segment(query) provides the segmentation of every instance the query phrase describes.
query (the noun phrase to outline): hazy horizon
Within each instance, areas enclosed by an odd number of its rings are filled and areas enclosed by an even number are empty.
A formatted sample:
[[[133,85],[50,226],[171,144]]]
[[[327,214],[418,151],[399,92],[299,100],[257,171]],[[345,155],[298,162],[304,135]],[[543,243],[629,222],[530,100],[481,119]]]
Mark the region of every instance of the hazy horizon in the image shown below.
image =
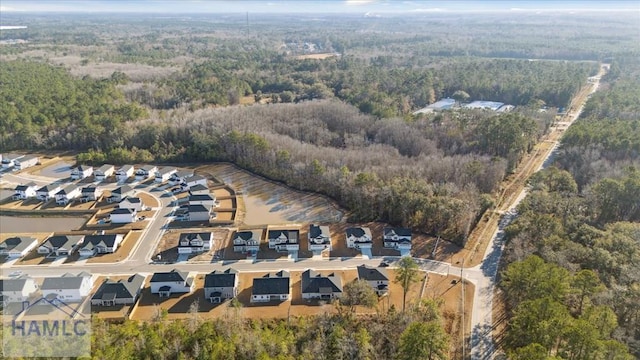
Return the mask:
[[[113,0],[73,0],[57,1],[35,0],[3,0],[0,6],[0,12],[7,13],[34,12],[121,13],[231,13],[243,12],[264,13],[399,13],[458,12],[539,11],[636,11],[640,12],[640,1],[612,1],[608,2],[586,1],[438,1],[340,0],[313,1],[271,0],[260,1],[252,0],[187,0],[183,1],[167,0],[135,0],[131,1]]]

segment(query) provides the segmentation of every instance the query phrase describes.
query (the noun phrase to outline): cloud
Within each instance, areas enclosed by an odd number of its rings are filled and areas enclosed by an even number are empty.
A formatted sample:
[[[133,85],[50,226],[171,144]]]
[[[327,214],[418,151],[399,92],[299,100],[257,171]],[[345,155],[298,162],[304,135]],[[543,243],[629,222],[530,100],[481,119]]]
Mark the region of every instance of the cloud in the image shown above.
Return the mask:
[[[350,6],[357,6],[369,4],[375,2],[375,0],[346,0],[345,3],[345,5]]]
[[[410,10],[412,12],[442,12],[446,11],[446,9],[440,8],[418,8]]]
[[[19,11],[21,11],[17,9],[12,7],[11,7],[0,5],[0,12],[4,12]]]

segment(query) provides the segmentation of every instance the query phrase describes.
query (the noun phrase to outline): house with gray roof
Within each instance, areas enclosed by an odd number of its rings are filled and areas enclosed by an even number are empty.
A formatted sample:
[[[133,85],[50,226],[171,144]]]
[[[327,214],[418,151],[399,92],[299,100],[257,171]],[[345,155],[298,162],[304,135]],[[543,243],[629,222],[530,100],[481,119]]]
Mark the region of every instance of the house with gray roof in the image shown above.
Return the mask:
[[[380,296],[388,294],[389,288],[389,278],[387,273],[385,269],[381,268],[369,267],[365,265],[357,266],[358,279],[366,281],[374,290],[378,296]]]
[[[314,251],[332,250],[331,244],[330,231],[329,226],[322,226],[315,224],[310,224],[308,233],[308,237],[309,245],[308,243],[309,250]]]
[[[213,242],[213,232],[191,232],[189,233],[181,233],[179,237],[178,246],[178,254],[189,254],[202,252],[210,250],[212,246]]]
[[[86,235],[54,235],[47,238],[45,242],[40,245],[37,250],[38,254],[47,255],[55,254],[55,256],[67,256],[73,253],[80,245],[83,241]]]
[[[19,185],[15,187],[14,191],[14,195],[12,196],[13,200],[25,200],[29,198],[35,197],[38,188],[36,184],[32,182],[25,185]]]
[[[205,195],[210,194],[210,191],[208,187],[204,185],[198,184],[189,188],[189,194],[192,195]]]
[[[64,188],[59,191],[55,194],[56,202],[59,205],[65,205],[72,201],[73,199],[78,198],[81,194],[81,189],[78,185],[74,184],[69,184]]]
[[[155,183],[163,183],[169,180],[173,174],[177,172],[177,169],[173,167],[165,167],[158,169],[155,175]]]
[[[46,298],[52,298],[54,297],[67,303],[70,302],[81,302],[87,296],[88,296],[93,286],[93,279],[92,275],[85,272],[82,272],[76,275],[69,273],[56,277],[48,277],[44,279],[41,288],[42,296]]]
[[[410,228],[392,227],[385,227],[383,231],[383,242],[385,248],[391,248],[400,250],[404,249],[409,250],[411,249],[412,232]]]
[[[373,245],[372,235],[370,229],[367,227],[351,227],[346,229],[346,242],[348,248],[363,249],[371,249]]]
[[[38,157],[34,155],[27,155],[23,157],[15,160],[14,161],[14,166],[19,170],[23,170],[30,167],[37,165],[39,162],[39,157]]]
[[[262,240],[263,229],[256,229],[250,230],[236,231],[233,236],[232,240],[234,248],[234,252],[238,252],[247,253],[247,252],[256,253],[259,251],[260,243]]]
[[[27,300],[37,292],[38,286],[34,280],[34,279],[27,276],[22,276],[22,277],[11,279],[0,279],[0,293],[2,297],[2,304],[5,306],[10,303],[20,303]]]
[[[212,212],[211,208],[203,205],[189,205],[187,209],[188,209],[189,221],[196,221],[200,222],[205,221],[210,221],[211,217],[216,215]]]
[[[102,190],[97,187],[93,186],[86,186],[88,187],[83,187],[81,190],[81,194],[80,198],[81,202],[83,202],[96,201],[102,194]]]
[[[0,245],[0,255],[4,255],[10,258],[18,258],[24,256],[33,249],[37,246],[38,240],[32,237],[22,236],[24,237],[11,237],[4,240]]]
[[[130,305],[135,303],[144,285],[145,280],[145,276],[139,274],[135,274],[127,279],[115,281],[107,279],[102,283],[91,299],[91,304],[94,306],[105,306]]]
[[[188,272],[175,269],[169,272],[158,272],[153,274],[150,280],[151,293],[156,294],[160,297],[168,297],[175,293],[189,293],[193,292],[195,284],[194,279]]]
[[[208,179],[203,176],[199,175],[192,175],[194,176],[187,177],[185,178],[183,183],[180,185],[185,188],[190,189],[195,186],[200,185],[206,187],[207,185],[207,180]]]
[[[290,283],[290,273],[286,271],[282,270],[276,273],[269,273],[262,277],[254,278],[253,282],[251,302],[285,301],[289,299],[291,294]]]
[[[172,185],[176,185],[185,183],[186,179],[194,176],[194,170],[183,169],[182,170],[176,171],[172,173],[169,179],[169,184]]]
[[[102,234],[100,235],[86,235],[78,250],[80,255],[84,257],[89,257],[104,253],[114,253],[120,245],[123,239],[123,234]]]
[[[122,201],[125,197],[134,195],[135,191],[129,186],[127,185],[123,185],[111,191],[111,195],[107,198],[107,202],[111,203],[118,202]]]
[[[192,195],[188,196],[188,201],[189,205],[202,205],[206,207],[211,208],[217,206],[216,200],[214,196],[211,196],[211,194],[201,194],[199,195]]]
[[[51,184],[43,186],[36,191],[36,198],[41,201],[45,201],[45,202],[55,197],[56,193],[58,193],[61,189],[62,188],[58,185]]]
[[[151,178],[155,178],[158,168],[154,165],[145,165],[143,166],[138,168],[135,173],[135,177],[136,181],[143,181]]]
[[[94,175],[96,181],[103,181],[108,177],[113,175],[115,171],[115,167],[113,165],[107,164],[102,165],[102,166],[95,170]]]
[[[92,166],[84,165],[79,165],[71,171],[71,179],[74,180],[80,180],[88,177],[92,175],[93,173],[93,168]]]
[[[16,160],[17,160],[25,156],[26,155],[18,154],[3,154],[1,162],[3,170],[4,169],[6,169],[14,167],[15,165]]]
[[[343,290],[341,277],[333,273],[325,276],[316,271],[308,269],[302,273],[301,280],[301,291],[303,299],[312,299],[333,300],[331,299],[341,298]]]
[[[204,295],[207,300],[213,303],[220,303],[226,299],[230,299],[236,297],[238,293],[239,276],[237,270],[230,268],[223,271],[217,270],[205,275],[204,284]]]
[[[134,170],[135,170],[133,165],[124,165],[118,169],[115,173],[116,181],[120,183],[124,182],[130,177],[134,174]]]
[[[267,233],[269,245],[269,249],[274,249],[277,251],[299,251],[299,235],[300,231],[297,229],[268,229]]]

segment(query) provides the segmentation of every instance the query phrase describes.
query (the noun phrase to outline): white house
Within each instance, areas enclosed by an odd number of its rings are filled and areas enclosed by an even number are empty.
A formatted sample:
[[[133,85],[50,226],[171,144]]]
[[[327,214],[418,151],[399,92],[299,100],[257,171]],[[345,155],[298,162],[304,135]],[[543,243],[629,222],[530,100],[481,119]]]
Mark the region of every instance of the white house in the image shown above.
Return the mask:
[[[138,181],[143,181],[151,178],[155,178],[157,167],[154,165],[144,165],[136,170],[135,175],[135,180]]]
[[[39,158],[36,156],[32,155],[28,155],[21,158],[19,158],[14,160],[14,166],[19,170],[23,170],[30,167],[37,165],[39,162]]]
[[[43,297],[48,298],[55,296],[58,299],[67,303],[72,302],[81,302],[87,296],[88,296],[93,286],[93,276],[85,272],[82,272],[77,275],[67,273],[59,277],[49,277],[45,278],[40,288],[42,293]]]
[[[267,229],[269,248],[278,251],[295,251],[299,250],[299,230],[295,229],[295,230]]]
[[[379,268],[369,267],[365,265],[357,266],[358,279],[367,281],[367,282],[374,290],[378,296],[386,295],[389,291],[389,278],[387,273],[384,268]]]
[[[184,181],[182,184],[183,187],[190,189],[196,185],[200,185],[206,187],[207,185],[207,180],[204,176],[198,175],[194,175],[184,179]]]
[[[11,258],[16,258],[24,256],[33,249],[37,246],[38,240],[34,238],[30,237],[11,237],[4,240],[4,242],[0,243],[0,255],[5,255]]]
[[[204,185],[198,184],[189,188],[189,194],[192,195],[210,195],[210,191],[208,187]],[[215,196],[214,194],[214,198],[215,200]]]
[[[283,270],[276,273],[270,273],[262,277],[253,279],[252,295],[251,302],[285,301],[289,299],[291,291],[290,288],[290,276],[289,272]]]
[[[16,154],[4,154],[1,161],[2,165],[2,168],[5,169],[11,168],[15,166],[15,161],[23,157],[24,157],[24,155]]]
[[[25,200],[29,198],[35,197],[37,193],[37,185],[34,183],[28,183],[30,184],[16,186],[13,197],[11,197],[15,200]]]
[[[109,215],[112,224],[118,224],[131,223],[136,221],[137,213],[136,209],[122,208],[118,208],[111,211]]]
[[[202,205],[208,208],[217,207],[215,206],[219,205],[216,201],[215,197],[214,197],[209,194],[205,194],[201,195],[191,195],[188,197],[188,201],[189,205]]]
[[[322,226],[314,224],[311,224],[309,228],[308,237],[309,244],[308,245],[309,250],[314,251],[332,250],[331,242],[329,226]]]
[[[47,201],[50,199],[55,197],[56,193],[58,193],[61,189],[60,185],[56,185],[50,184],[51,185],[46,185],[42,187],[36,191],[36,196],[38,200],[43,201]]]
[[[114,174],[115,168],[113,165],[106,164],[104,165],[103,165],[99,168],[95,170],[94,175],[96,181],[102,181],[111,176]]]
[[[181,233],[179,238],[178,249],[178,254],[188,254],[201,252],[210,250],[212,246],[213,240],[213,236],[212,232],[201,232],[197,233]]]
[[[159,169],[158,169],[155,175],[155,180],[153,180],[157,183],[163,183],[169,180],[172,175],[176,172],[177,172],[177,169],[172,167],[164,167]]]
[[[244,253],[248,252],[252,253],[256,253],[259,249],[260,244],[262,236],[263,230],[254,229],[256,230],[253,230],[236,231],[232,239],[234,248],[234,252],[240,252]]]
[[[194,277],[189,275],[189,273],[184,271],[179,271],[175,269],[170,272],[159,272],[153,274],[150,280],[151,293],[156,294],[160,297],[168,297],[175,293],[191,293],[194,289]]]
[[[211,208],[201,205],[189,205],[188,207],[189,221],[210,221],[212,214]]]
[[[37,292],[38,286],[34,280],[35,279],[25,276],[13,279],[0,279],[0,287],[3,305],[5,306],[9,303],[20,303],[29,300],[29,298]]]
[[[67,256],[73,253],[80,245],[84,241],[85,235],[55,235],[49,237],[46,241],[39,246],[37,250],[38,254],[47,255],[54,254],[57,256]]]
[[[82,165],[77,166],[79,167],[74,168],[71,172],[71,179],[74,180],[80,180],[88,177],[92,175],[93,173],[93,168],[92,166]]]
[[[385,248],[402,249],[410,250],[411,246],[412,234],[411,229],[407,228],[399,228],[385,227],[383,231],[383,242]]]
[[[121,167],[115,172],[116,181],[121,183],[124,182],[130,177],[134,174],[134,167],[131,165],[125,165]]]
[[[314,299],[331,300],[341,297],[343,291],[341,278],[334,273],[325,276],[313,270],[307,270],[302,273],[301,280],[301,293],[303,299]]]
[[[102,194],[102,190],[97,187],[93,186],[89,186],[81,189],[81,195],[80,200],[83,202],[96,201]]]
[[[120,280],[116,282],[108,279],[103,282],[91,299],[91,305],[96,306],[106,306],[129,305],[134,304],[139,296],[144,284],[145,278],[146,277],[140,274],[136,274],[125,280]]]
[[[185,183],[186,179],[194,176],[194,171],[192,170],[181,170],[172,173],[169,179],[169,184],[173,186],[176,185]]]
[[[65,205],[81,195],[81,188],[74,184],[70,184],[64,188],[59,191],[55,194],[56,202],[59,205]]]
[[[206,299],[213,303],[219,303],[226,299],[230,299],[236,297],[238,293],[239,278],[238,273],[235,269],[230,268],[223,271],[215,270],[205,276],[204,283],[204,295]]]
[[[112,203],[121,201],[126,197],[133,195],[135,192],[131,187],[127,185],[124,185],[120,187],[113,190],[110,195],[107,199],[107,202]]]
[[[144,205],[142,201],[139,197],[125,197],[118,205],[119,208],[127,209],[131,209],[137,211],[141,211],[144,207]]]
[[[80,256],[87,257],[95,256],[96,254],[109,253],[114,253],[123,241],[123,234],[104,234],[102,235],[86,235],[79,247],[79,252]]]
[[[371,232],[368,227],[352,227],[346,229],[346,237],[347,247],[350,248],[360,249],[367,248],[372,248],[373,244]]]

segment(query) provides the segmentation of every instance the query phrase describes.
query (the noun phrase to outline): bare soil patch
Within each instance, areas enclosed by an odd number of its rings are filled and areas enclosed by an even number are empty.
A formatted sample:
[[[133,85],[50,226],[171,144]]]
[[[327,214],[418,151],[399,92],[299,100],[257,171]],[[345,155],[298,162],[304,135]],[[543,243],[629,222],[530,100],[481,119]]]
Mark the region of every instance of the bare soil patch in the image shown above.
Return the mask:
[[[338,54],[334,53],[319,53],[315,54],[300,55],[293,57],[297,60],[312,59],[318,60],[322,60],[338,56]]]

